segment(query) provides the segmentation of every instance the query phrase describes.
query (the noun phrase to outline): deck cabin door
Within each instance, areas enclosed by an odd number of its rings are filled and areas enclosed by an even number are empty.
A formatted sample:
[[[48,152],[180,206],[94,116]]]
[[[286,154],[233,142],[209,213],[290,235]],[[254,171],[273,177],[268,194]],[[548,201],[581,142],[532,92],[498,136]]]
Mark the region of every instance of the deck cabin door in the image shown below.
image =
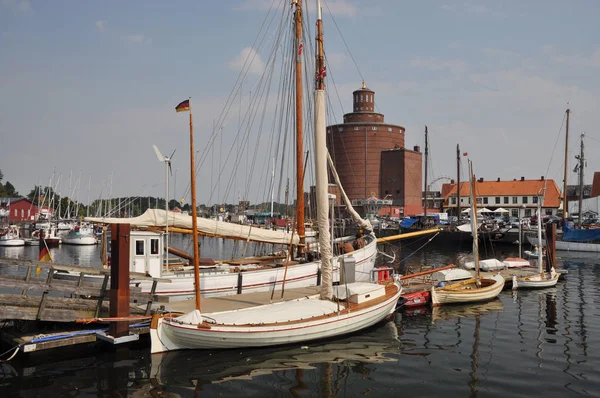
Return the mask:
[[[143,238],[134,237],[133,258],[133,271],[143,273],[150,272],[149,265],[147,259],[147,255],[146,240]]]

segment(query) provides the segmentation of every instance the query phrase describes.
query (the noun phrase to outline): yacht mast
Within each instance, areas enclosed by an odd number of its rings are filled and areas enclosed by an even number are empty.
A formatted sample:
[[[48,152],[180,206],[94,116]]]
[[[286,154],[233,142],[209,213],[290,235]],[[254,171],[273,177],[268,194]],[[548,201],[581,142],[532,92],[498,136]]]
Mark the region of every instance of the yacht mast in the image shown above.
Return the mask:
[[[428,129],[426,125],[425,128],[425,180],[424,178],[425,187],[424,210],[424,223],[426,223],[427,211],[428,188]]]
[[[303,114],[302,103],[303,99],[302,84],[302,55],[303,45],[302,41],[303,35],[303,29],[302,0],[294,0],[295,12],[296,52],[296,68],[295,72],[296,84],[296,168],[297,192],[296,215],[296,220],[299,239],[298,251],[298,255],[302,254],[304,248],[305,238],[304,215],[304,189],[303,185],[304,179],[303,154]]]
[[[585,164],[584,153],[584,138],[585,134],[583,132],[581,135],[580,154],[578,157],[579,162],[578,166],[579,170],[579,194],[578,207],[579,211],[578,216],[578,220],[579,228],[582,229],[582,208],[583,200],[584,178],[584,168]]]
[[[456,148],[457,154],[457,225],[459,224],[460,220],[461,211],[460,190],[460,152],[459,145],[458,143]]]
[[[567,219],[568,214],[567,213],[568,209],[567,202],[567,181],[568,159],[568,144],[569,128],[570,110],[571,109],[567,108],[566,113],[566,129],[565,144],[564,163],[563,198],[563,219]]]

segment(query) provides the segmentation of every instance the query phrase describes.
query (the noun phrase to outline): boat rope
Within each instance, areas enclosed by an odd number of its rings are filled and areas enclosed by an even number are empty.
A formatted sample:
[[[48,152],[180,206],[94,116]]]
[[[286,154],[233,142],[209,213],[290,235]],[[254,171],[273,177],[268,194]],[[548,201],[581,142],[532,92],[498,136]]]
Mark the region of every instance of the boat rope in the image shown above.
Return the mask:
[[[0,363],[4,363],[8,362],[14,358],[24,343],[21,343],[15,347],[11,348],[5,352],[1,354],[0,353],[0,358],[7,354],[12,350],[14,350],[13,354],[8,358],[4,360],[2,359],[0,359]]]

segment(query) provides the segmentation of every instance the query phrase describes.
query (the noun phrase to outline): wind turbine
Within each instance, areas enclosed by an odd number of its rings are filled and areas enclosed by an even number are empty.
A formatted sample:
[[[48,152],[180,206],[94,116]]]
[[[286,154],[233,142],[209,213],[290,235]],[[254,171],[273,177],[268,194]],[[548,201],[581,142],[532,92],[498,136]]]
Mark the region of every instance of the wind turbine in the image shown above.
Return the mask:
[[[168,220],[169,202],[169,175],[172,174],[171,161],[175,151],[175,149],[169,157],[163,156],[156,145],[152,145],[159,161],[164,162],[165,166],[165,193],[166,191],[165,198],[166,221],[165,242],[165,260],[166,270],[168,273],[169,267],[168,260],[169,238]]]

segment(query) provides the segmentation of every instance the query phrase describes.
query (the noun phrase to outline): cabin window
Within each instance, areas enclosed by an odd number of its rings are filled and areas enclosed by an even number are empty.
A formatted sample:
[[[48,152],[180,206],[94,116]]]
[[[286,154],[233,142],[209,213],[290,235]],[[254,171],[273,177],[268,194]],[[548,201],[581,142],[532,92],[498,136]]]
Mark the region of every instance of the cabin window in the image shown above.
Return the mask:
[[[151,242],[150,254],[157,255],[155,254],[159,254],[159,240],[157,239],[151,239],[150,244]]]
[[[523,204],[527,204],[528,202],[528,198],[527,196],[523,196],[522,198],[522,202]]]
[[[516,197],[512,197],[512,203],[514,204],[518,204],[518,197],[514,196]]]
[[[135,243],[135,253],[137,256],[141,256],[145,254],[144,249],[144,240],[136,240]]]
[[[495,197],[495,202],[496,204],[500,204],[501,202],[501,198],[499,197]]]
[[[508,197],[504,197],[504,204],[508,204],[509,202],[509,198]]]
[[[538,202],[538,198],[537,196],[533,196],[532,199],[532,203],[537,204]]]

